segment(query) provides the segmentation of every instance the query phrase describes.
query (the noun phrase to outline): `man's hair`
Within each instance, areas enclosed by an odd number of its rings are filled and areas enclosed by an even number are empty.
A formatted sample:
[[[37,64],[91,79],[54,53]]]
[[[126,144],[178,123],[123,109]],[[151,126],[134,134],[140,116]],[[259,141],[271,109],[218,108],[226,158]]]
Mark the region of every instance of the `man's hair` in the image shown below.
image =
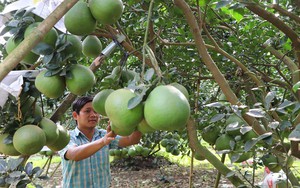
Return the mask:
[[[94,97],[88,96],[81,96],[83,97],[79,97],[73,102],[72,107],[73,111],[75,111],[78,115],[81,109],[82,109],[84,105],[90,102],[92,102],[93,98]]]

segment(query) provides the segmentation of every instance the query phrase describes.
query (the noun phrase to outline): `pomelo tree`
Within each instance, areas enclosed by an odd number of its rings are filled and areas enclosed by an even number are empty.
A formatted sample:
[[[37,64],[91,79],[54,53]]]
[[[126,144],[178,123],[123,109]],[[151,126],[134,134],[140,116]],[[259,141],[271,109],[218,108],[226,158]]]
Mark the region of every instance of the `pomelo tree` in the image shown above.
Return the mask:
[[[107,55],[105,50],[94,59],[79,53],[71,54],[76,50],[65,50],[74,45],[58,40],[56,48],[51,50],[41,47],[35,47],[53,26],[77,1],[73,0],[66,0],[50,15],[14,50],[7,57],[5,51],[0,64],[0,81],[12,70],[46,68],[49,76],[55,75],[68,76],[68,67],[77,62],[88,67],[94,72],[97,82],[84,92],[94,95],[104,89],[118,89],[126,87],[132,89],[137,94],[128,104],[128,108],[134,108],[147,100],[153,90],[160,85],[178,83],[187,88],[190,116],[183,126],[183,130],[175,130],[164,128],[153,133],[145,135],[145,139],[152,134],[158,134],[162,138],[176,133],[186,146],[186,150],[182,149],[181,154],[187,154],[192,150],[192,156],[207,160],[236,186],[254,186],[255,182],[248,179],[226,165],[217,157],[221,154],[223,160],[227,155],[233,163],[252,158],[256,166],[271,155],[277,159],[276,170],[281,169],[285,171],[291,183],[295,186],[299,186],[299,181],[290,166],[284,162],[291,157],[300,158],[299,144],[300,138],[300,110],[299,106],[300,96],[300,66],[299,3],[295,1],[266,2],[262,1],[220,1],[210,0],[196,1],[192,0],[154,1],[148,0],[139,2],[134,0],[128,0],[110,20],[106,16],[104,22],[96,18],[97,26],[90,35],[97,36],[101,41],[104,48],[112,42],[116,43],[117,48],[113,54]],[[54,99],[58,108],[47,113],[54,122],[65,120],[66,113],[76,95],[65,90],[65,98]],[[33,49],[42,56],[41,64],[19,67],[19,62]],[[174,152],[176,143],[171,137],[160,144],[175,155],[179,152]],[[206,147],[207,140],[200,135],[207,130],[217,130],[209,142],[212,150]],[[119,35],[125,35],[125,41],[117,42]],[[19,28],[8,24],[6,28],[15,30]],[[226,140],[216,145],[218,139]],[[187,101],[186,93],[181,95]],[[23,34],[20,28],[19,36]],[[133,156],[136,150],[131,150]],[[98,1],[89,1],[94,4]],[[76,18],[70,15],[69,19]],[[109,2],[102,0],[101,3]]]

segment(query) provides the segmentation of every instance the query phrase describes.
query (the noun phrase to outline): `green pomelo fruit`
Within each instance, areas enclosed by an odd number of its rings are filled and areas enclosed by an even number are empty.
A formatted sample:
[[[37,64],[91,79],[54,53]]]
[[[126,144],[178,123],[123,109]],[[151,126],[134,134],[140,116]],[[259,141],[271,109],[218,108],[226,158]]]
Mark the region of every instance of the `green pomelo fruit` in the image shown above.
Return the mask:
[[[25,125],[21,127],[15,132],[15,133],[13,137],[13,144],[17,151],[24,155],[31,155],[39,152],[43,147],[46,143],[46,137],[44,131],[39,127],[35,125]]]
[[[131,157],[133,157],[137,155],[137,151],[133,148],[130,148],[128,151],[128,155]]]
[[[123,2],[120,0],[90,0],[89,3],[90,10],[94,18],[102,24],[113,24],[117,22],[121,17],[123,12]]]
[[[233,162],[235,163],[240,163],[249,159],[253,156],[253,152],[249,152],[251,151],[247,152],[244,152],[239,155],[238,159]],[[233,157],[232,156],[232,153],[229,153],[229,158]]]
[[[102,50],[102,44],[98,37],[93,35],[89,35],[83,40],[82,45],[82,51],[84,55],[88,57],[95,58],[99,56]]]
[[[136,106],[132,109],[129,109],[128,106],[129,100],[135,97],[137,95],[131,91],[132,90],[122,88],[114,91],[107,97],[105,104],[105,110],[109,118],[115,125],[117,127],[123,130],[127,129],[131,130],[136,128],[139,123],[143,118],[143,106],[141,103]]]
[[[149,126],[149,125],[144,118],[138,125],[137,128],[138,132],[139,131],[143,134],[149,133],[153,133],[155,130],[156,132],[156,130]]]
[[[9,156],[19,156],[20,154],[21,153],[17,151],[13,145],[12,141],[11,143],[5,143],[5,139],[10,135],[7,133],[3,133],[5,134],[0,134],[0,153],[2,153]]]
[[[262,159],[263,164],[267,167],[272,171],[271,169],[276,169],[278,165],[279,161],[278,163],[278,159],[277,157],[270,154],[267,154],[263,156]]]
[[[115,156],[115,150],[117,149],[110,149],[109,152],[110,157],[111,156]]]
[[[219,136],[221,130],[220,127],[214,125],[210,125],[206,127],[205,127],[202,132],[201,134],[203,139],[203,140],[212,145],[214,145],[216,141]]]
[[[69,90],[72,93],[76,95],[81,95],[85,93],[91,89],[95,83],[95,76],[93,72],[87,67],[79,64],[75,64],[71,66],[70,69],[67,74],[71,75],[70,76],[70,79],[68,76],[66,79],[66,86]]]
[[[43,117],[39,124],[39,127],[44,131],[46,138],[46,146],[47,144],[51,144],[53,143],[58,139],[59,135],[59,131],[57,125],[51,120],[45,117]]]
[[[114,67],[114,68],[111,73],[111,75],[119,75],[122,71],[122,70],[121,66],[118,66]]]
[[[244,142],[252,140],[253,138],[257,138],[258,136],[252,128],[251,130],[247,132],[243,135],[242,136],[243,141],[244,139]]]
[[[229,116],[230,117],[226,119],[225,125],[227,125],[238,122],[238,124],[243,124],[244,122],[240,117],[235,114],[233,114]]]
[[[277,166],[268,167],[271,172],[275,173],[280,171],[281,169],[282,171],[282,167],[279,165],[275,165]]]
[[[129,70],[122,70],[121,73],[121,80],[125,83],[127,83],[133,80],[137,74],[135,71]]]
[[[143,148],[142,152],[141,153],[142,156],[145,157],[149,156],[151,150],[148,148]]]
[[[180,152],[179,149],[175,149],[173,150],[172,150],[171,154],[177,156],[181,153]]]
[[[6,51],[8,54],[12,52],[21,42],[22,41],[15,41],[13,37],[10,37],[7,42],[5,46]],[[37,59],[38,61],[39,55],[32,53],[34,52],[30,52],[23,58],[24,59],[20,62],[28,64],[32,64],[36,63]]]
[[[44,70],[38,74],[35,80],[35,85],[37,89],[47,97],[52,98],[57,98],[63,95],[64,92],[66,87],[65,82],[65,78],[61,76],[57,75],[49,76],[45,76],[45,74],[47,71],[48,70]]]
[[[41,42],[45,42],[43,43],[47,44],[53,48],[55,48],[55,45],[58,38],[58,33],[55,28],[51,28],[51,30],[46,34]],[[36,22],[31,24],[25,29],[24,36],[25,38],[29,36],[33,31],[33,30],[37,28],[40,23],[41,22]]]
[[[240,128],[241,130],[241,125],[237,122],[233,122],[235,123],[231,123],[226,126],[226,133],[234,137],[235,136],[241,135]]]
[[[67,49],[63,50],[65,51],[63,52],[67,54],[66,55],[72,54],[75,59],[81,57],[83,55],[82,52],[82,43],[79,37],[75,35],[68,34],[68,35],[63,34],[59,36],[60,40],[65,40],[63,41],[67,42],[71,44],[65,48]]]
[[[117,126],[113,123],[111,121],[111,130],[116,134],[122,136],[128,136],[133,133],[136,129],[136,127],[123,127]]]
[[[169,142],[168,139],[165,138],[160,141],[162,142],[160,142],[163,147],[166,147],[167,146]]]
[[[102,90],[96,94],[94,98],[93,97],[92,105],[95,111],[101,115],[106,116],[107,116],[105,109],[105,102],[107,98],[114,90],[112,89],[104,89]]]
[[[98,22],[95,19],[92,15],[87,3],[82,1],[79,1],[65,14],[64,18],[64,22],[66,29],[72,34],[85,36],[83,35],[88,35],[94,31]]]
[[[122,156],[125,156],[128,152],[128,148],[124,148],[120,149],[122,150]]]
[[[117,156],[121,156],[122,152],[120,149],[116,149],[115,152],[116,157]]]
[[[217,139],[215,143],[215,149],[219,151],[224,150],[231,150],[231,147],[230,142],[233,141],[234,141],[229,135],[225,134],[224,134],[219,137]]]
[[[64,127],[60,125],[57,125],[57,127],[59,131],[59,135],[57,139],[51,144],[47,144],[46,146],[50,149],[54,151],[58,151],[64,148],[68,144],[70,140],[70,136],[68,130]]]
[[[186,88],[182,85],[178,83],[174,82],[169,85],[173,86],[182,92],[187,99],[188,101],[189,99],[189,94]]]
[[[194,158],[200,161],[206,160],[204,159],[206,158],[199,153],[197,153],[195,152]]]
[[[168,85],[160,85],[153,89],[150,93],[146,100],[144,107],[144,116],[147,123],[153,128],[157,130],[163,130],[167,131],[180,130],[184,128],[190,115],[190,106],[186,98],[179,90],[172,86]]]
[[[137,151],[138,154],[141,154],[144,148],[142,148],[144,147],[140,145],[136,145],[134,146],[136,151]]]

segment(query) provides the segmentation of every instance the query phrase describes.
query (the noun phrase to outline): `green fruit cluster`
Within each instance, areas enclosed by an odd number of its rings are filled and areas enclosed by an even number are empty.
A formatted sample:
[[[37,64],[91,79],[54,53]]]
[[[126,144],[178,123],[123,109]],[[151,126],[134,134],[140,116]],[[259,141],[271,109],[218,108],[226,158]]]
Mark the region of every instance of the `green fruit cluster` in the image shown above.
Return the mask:
[[[141,145],[135,145],[128,148],[116,149],[110,149],[109,154],[109,155],[114,157],[117,158],[122,158],[133,157],[137,156],[148,157],[150,154],[151,150],[148,148]]]
[[[66,88],[72,93],[76,95],[82,95],[91,89],[95,83],[95,76],[93,72],[87,67],[83,65],[77,64],[72,64],[67,72],[67,76],[66,77],[58,75],[54,75],[48,76],[47,74],[48,70],[44,70],[40,72],[37,76],[35,80],[35,85],[38,90],[47,97],[52,98],[57,98],[63,95]]]
[[[54,122],[47,118],[43,117],[38,125],[28,124],[24,125],[19,128],[12,134],[5,133],[0,135],[0,153],[11,156],[26,155],[32,155],[40,152],[45,145],[53,151],[58,151],[62,149],[69,143],[70,139],[69,133],[64,127],[60,125],[56,125]]]
[[[178,156],[180,153],[179,147],[180,143],[180,136],[176,133],[173,134],[169,133],[160,141],[161,146],[166,148],[166,152],[173,154],[172,155]]]
[[[92,0],[87,3],[83,1],[78,1],[66,14],[64,18],[64,23],[66,28],[71,34],[85,36],[83,35],[88,35],[95,31],[97,24],[110,25],[115,23],[119,20],[122,15],[123,11],[123,2],[120,0]]]

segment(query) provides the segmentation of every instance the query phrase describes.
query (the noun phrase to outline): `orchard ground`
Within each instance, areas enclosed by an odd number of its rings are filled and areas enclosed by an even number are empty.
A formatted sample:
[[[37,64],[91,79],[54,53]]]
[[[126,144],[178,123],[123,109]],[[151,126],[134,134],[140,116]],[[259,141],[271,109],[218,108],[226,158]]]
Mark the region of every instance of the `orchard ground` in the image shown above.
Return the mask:
[[[164,156],[160,155],[160,156],[144,158],[137,156],[131,159],[116,159],[111,161],[112,184],[111,188],[163,188],[189,188],[190,170],[191,172],[190,157],[172,156],[169,154],[163,153]],[[51,164],[49,166],[45,164],[48,158],[40,155],[35,155],[28,161],[32,161],[34,166],[44,167],[45,165],[43,174],[47,173],[50,179],[43,180],[39,180],[36,182],[45,188],[59,188],[62,180],[60,158],[56,155],[53,156]],[[197,187],[210,188],[214,186],[218,171],[206,160],[200,161],[194,160],[194,163],[192,177],[193,187]],[[238,165],[241,170],[240,175],[246,172],[246,171],[252,175],[252,169],[249,165],[249,163],[231,164],[229,160],[225,160],[230,168],[234,169],[234,165]],[[258,184],[263,181],[264,173],[264,169],[260,166],[255,173],[255,183]],[[223,175],[221,177],[218,188],[223,188],[234,187]],[[297,176],[300,177],[300,161],[296,160],[293,171],[295,170]]]

